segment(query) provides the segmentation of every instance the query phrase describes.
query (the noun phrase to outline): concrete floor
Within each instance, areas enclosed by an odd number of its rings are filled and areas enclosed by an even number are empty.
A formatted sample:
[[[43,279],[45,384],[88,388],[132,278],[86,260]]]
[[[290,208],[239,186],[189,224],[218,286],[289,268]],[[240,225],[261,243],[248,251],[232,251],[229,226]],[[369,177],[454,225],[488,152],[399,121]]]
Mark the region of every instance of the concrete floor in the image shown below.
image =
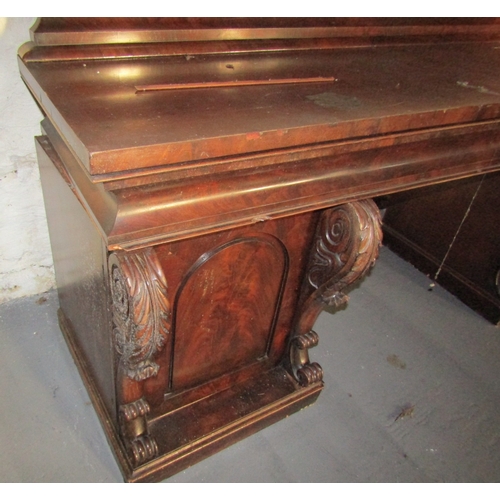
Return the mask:
[[[429,292],[429,279],[384,248],[379,260],[370,276],[353,292],[347,308],[334,314],[322,313],[315,328],[320,336],[320,344],[310,354],[324,368],[326,386],[317,403],[171,478],[169,482],[500,482],[500,329],[490,324],[438,286]],[[43,295],[15,300],[0,306],[0,394],[2,403],[0,415],[0,482],[121,482],[122,478],[57,324],[57,296],[53,291]]]

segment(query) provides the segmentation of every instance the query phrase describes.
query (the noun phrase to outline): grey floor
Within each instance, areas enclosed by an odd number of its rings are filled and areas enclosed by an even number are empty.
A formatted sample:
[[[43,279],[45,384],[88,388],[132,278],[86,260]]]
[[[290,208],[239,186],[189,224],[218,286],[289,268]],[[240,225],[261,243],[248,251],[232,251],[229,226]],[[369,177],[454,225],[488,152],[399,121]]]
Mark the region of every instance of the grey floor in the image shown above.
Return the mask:
[[[324,367],[326,386],[317,403],[167,480],[175,482],[500,482],[500,329],[490,324],[438,286],[429,292],[429,279],[384,248],[379,260],[370,276],[353,292],[347,308],[334,314],[322,313],[315,328],[320,335],[320,345],[311,352],[311,357]],[[0,482],[121,482],[121,475],[57,325],[57,298],[54,291],[43,295],[12,301],[0,306]]]

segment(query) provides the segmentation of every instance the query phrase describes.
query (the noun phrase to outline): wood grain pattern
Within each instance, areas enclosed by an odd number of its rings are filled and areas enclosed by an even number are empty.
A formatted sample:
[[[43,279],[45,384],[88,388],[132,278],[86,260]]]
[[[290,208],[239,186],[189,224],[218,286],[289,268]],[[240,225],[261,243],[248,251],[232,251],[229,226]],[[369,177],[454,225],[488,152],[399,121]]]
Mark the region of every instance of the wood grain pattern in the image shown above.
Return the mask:
[[[249,238],[237,240],[215,249],[209,255],[203,254],[189,271],[178,292],[175,307],[175,351],[173,355],[173,390],[198,384],[257,361],[267,355],[271,345],[288,267],[286,250],[279,242],[265,235],[256,236]]]
[[[367,47],[309,51],[271,51],[265,54],[241,53],[210,54],[186,58],[186,54],[162,58],[152,56],[119,61],[108,58],[80,61],[52,61],[42,64],[19,61],[22,75],[27,85],[65,138],[77,157],[92,176],[130,173],[142,169],[254,153],[367,136],[498,119],[500,115],[499,54],[493,43],[439,43],[419,46],[417,51],[413,46]],[[213,81],[321,77],[335,77],[334,83],[274,86],[272,90],[261,87],[245,87],[234,89],[209,89],[192,91],[136,93],[134,86],[204,81],[207,74]],[[468,81],[469,89],[461,84]]]
[[[307,352],[321,341],[312,328],[322,308],[345,303],[347,289],[364,276],[376,258],[381,239],[379,212],[370,199],[469,178],[500,171],[500,24],[497,19],[440,18],[258,18],[49,18],[39,20],[32,30],[32,41],[20,48],[18,61],[22,78],[45,115],[37,145],[61,306],[60,323],[127,481],[161,480],[311,403],[323,389],[323,371]],[[463,240],[456,246],[471,257],[488,247],[475,245],[486,219],[496,220],[488,212],[470,218],[473,241]],[[137,92],[135,87],[160,88],[178,84],[180,90]],[[500,265],[496,260],[490,279],[497,294]],[[495,190],[488,189],[487,204],[495,207]],[[265,82],[273,85],[230,85],[234,82]],[[203,82],[213,87],[185,88]]]
[[[302,264],[307,257],[318,214],[310,214],[257,223],[252,227],[222,232],[158,246],[155,250],[164,270],[173,299],[173,334],[160,355],[158,376],[146,381],[147,400],[154,403],[152,412],[162,412],[205,396],[213,391],[222,390],[281,362],[285,350],[300,286]],[[205,376],[199,366],[204,366]]]
[[[44,121],[44,129],[64,164],[80,200],[96,223],[111,250],[136,248],[190,237],[254,223],[259,220],[288,216],[335,205],[366,197],[377,196],[495,170],[500,166],[500,133],[497,121],[472,125],[349,141],[333,145],[316,145],[306,150],[275,152],[269,156],[229,159],[219,166],[225,171],[215,173],[211,167],[190,169],[181,177],[147,178],[147,185],[125,187],[121,186],[108,192],[103,185],[93,183],[52,126]]]
[[[452,39],[465,36],[482,39],[497,35],[496,18],[349,18],[292,18],[288,17],[276,18],[230,18],[143,18],[40,18],[31,29],[31,37],[38,44],[58,45],[87,44],[91,43],[122,44],[174,41],[179,42],[196,40],[206,42],[212,40],[230,40],[314,38],[325,37],[367,39],[373,44],[378,37],[403,39],[414,36],[439,36],[441,40],[448,37]]]

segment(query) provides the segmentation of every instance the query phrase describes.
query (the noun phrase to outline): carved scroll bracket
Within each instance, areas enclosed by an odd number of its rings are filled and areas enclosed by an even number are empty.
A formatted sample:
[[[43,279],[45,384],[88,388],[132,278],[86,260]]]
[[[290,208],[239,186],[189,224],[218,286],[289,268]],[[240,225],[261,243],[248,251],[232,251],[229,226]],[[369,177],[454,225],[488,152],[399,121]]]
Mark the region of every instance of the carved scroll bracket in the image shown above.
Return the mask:
[[[157,376],[160,366],[155,362],[155,357],[165,344],[170,331],[170,306],[167,296],[167,284],[160,264],[153,249],[149,248],[128,253],[124,252],[116,252],[110,255],[109,260],[110,287],[111,291],[115,349],[119,357],[117,375],[117,397],[119,405],[120,432],[136,466],[158,455],[158,446],[149,434],[147,424],[147,416],[150,411],[150,406],[143,396],[143,383],[147,378]]]
[[[327,306],[338,307],[349,299],[343,290],[363,277],[372,266],[377,258],[382,239],[381,220],[378,208],[372,200],[362,200],[323,211],[320,218],[299,300],[299,305],[290,343],[290,370],[301,385],[308,385],[322,380],[322,370],[319,364],[309,362],[308,349],[318,344],[318,337],[312,328],[320,312]]]
[[[167,284],[160,264],[157,259],[153,249],[150,248],[131,253],[115,252],[109,258],[115,344],[116,349],[120,357],[120,362],[124,368],[128,377],[139,382],[157,374],[159,366],[153,361],[154,356],[164,345],[170,329],[170,306],[167,296]]]

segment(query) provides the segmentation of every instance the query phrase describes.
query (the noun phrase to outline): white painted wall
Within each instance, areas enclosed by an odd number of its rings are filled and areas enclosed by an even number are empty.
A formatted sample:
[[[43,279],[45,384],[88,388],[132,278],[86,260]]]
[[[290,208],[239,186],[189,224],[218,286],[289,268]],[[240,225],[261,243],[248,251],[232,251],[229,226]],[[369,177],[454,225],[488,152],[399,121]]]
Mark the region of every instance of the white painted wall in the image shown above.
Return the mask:
[[[52,260],[45,213],[35,152],[34,136],[40,134],[39,124],[43,116],[20,77],[17,61],[17,50],[20,45],[29,40],[29,29],[36,18],[0,18],[0,303],[19,297],[41,293],[55,286]]]

